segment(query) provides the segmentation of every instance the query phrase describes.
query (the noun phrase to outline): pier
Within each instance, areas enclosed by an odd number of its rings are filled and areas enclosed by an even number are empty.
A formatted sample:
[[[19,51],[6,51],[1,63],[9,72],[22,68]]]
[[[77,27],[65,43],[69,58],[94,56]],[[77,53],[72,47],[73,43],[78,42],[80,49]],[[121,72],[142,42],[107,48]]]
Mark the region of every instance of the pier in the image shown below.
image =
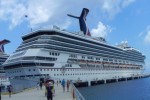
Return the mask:
[[[81,82],[75,82],[70,84],[69,92],[68,93],[66,88],[64,93],[63,90],[63,89],[60,83],[59,85],[58,83],[58,87],[56,83],[54,86],[55,88],[55,93],[53,99],[54,100],[85,100],[81,93],[80,93],[76,87],[85,87],[98,85],[103,84],[108,84],[117,82],[134,80],[137,79],[150,77],[150,74],[144,74],[144,75],[128,77],[124,78],[119,78],[107,79],[91,81],[84,82],[80,81]],[[42,90],[35,88],[26,89],[21,92],[17,93],[13,93],[11,97],[8,96],[8,93],[2,93],[1,100],[32,100],[30,99],[35,100],[47,100],[46,96],[45,95],[45,87],[43,86]]]
[[[6,93],[4,96],[3,94],[1,100],[47,100],[47,98],[45,96],[45,87],[43,87],[42,90],[35,88],[25,90],[19,93],[12,94],[12,95],[10,98]],[[53,100],[73,100],[72,93],[72,87],[71,85],[68,93],[67,90],[64,92],[63,93],[63,89],[60,83],[58,86],[55,84],[55,94],[53,98]]]
[[[95,86],[96,85],[105,84],[119,82],[131,80],[133,80],[137,79],[150,77],[150,74],[144,74],[140,75],[134,75],[130,77],[126,77],[116,78],[108,79],[96,80],[84,82],[80,82],[74,83],[75,86],[80,88],[81,87]]]

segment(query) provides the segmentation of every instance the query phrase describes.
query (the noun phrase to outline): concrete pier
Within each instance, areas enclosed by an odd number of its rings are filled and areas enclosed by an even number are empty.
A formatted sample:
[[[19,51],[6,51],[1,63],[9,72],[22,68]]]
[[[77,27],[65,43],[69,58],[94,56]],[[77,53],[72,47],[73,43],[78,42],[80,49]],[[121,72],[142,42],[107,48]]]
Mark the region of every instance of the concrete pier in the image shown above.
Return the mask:
[[[88,86],[91,86],[91,81],[88,81]]]
[[[102,84],[113,83],[118,82],[131,80],[143,78],[150,77],[150,74],[144,74],[140,75],[136,75],[129,77],[115,78],[109,79],[95,80],[85,82],[81,82],[75,83],[73,84],[77,87],[85,87],[98,85]]]
[[[116,82],[118,82],[118,78],[117,77]]]
[[[106,80],[104,80],[104,84],[106,84]]]
[[[36,88],[32,89],[29,89],[19,93],[13,94],[12,95],[9,99],[9,96],[7,95],[2,95],[2,99],[0,100],[47,100],[47,98],[45,96],[45,88],[44,86],[42,90],[39,89],[38,91]],[[55,94],[53,98],[53,100],[73,100],[71,86],[69,92],[67,92],[67,89],[64,93],[62,87],[59,83],[58,87],[56,84],[55,87]]]
[[[36,88],[25,90],[22,92],[14,94],[13,93],[11,98],[10,99],[8,95],[4,95],[0,96],[2,97],[2,100],[47,100],[47,98],[45,96],[45,88],[44,86],[42,90],[37,90]],[[83,81],[79,82],[74,83],[75,87],[85,87],[97,85],[102,84],[111,83],[123,81],[132,80],[136,78],[136,79],[150,77],[150,75],[143,75],[139,76],[135,76],[123,78],[124,77],[120,78],[106,79],[101,80],[97,80],[82,82]],[[65,91],[67,92],[63,92],[63,90],[61,84],[57,85],[59,86],[55,85],[55,94],[53,98],[53,100],[73,100],[74,88],[73,90],[70,84],[70,88],[69,92]]]

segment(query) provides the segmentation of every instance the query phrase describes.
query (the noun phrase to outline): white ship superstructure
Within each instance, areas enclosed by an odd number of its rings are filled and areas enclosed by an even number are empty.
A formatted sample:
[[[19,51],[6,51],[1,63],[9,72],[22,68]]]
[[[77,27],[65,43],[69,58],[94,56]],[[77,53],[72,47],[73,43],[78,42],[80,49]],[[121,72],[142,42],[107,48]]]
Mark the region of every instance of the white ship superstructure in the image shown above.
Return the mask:
[[[30,80],[39,80],[39,78],[43,78],[50,77],[56,79],[80,80],[84,81],[93,80],[97,80],[117,78],[131,77],[134,76],[139,75],[143,72],[145,61],[144,63],[145,56],[139,51],[133,48],[128,46],[126,42],[118,46],[114,46],[107,44],[103,38],[98,38],[96,39],[91,37],[87,27],[85,33],[84,31],[85,27],[82,27],[82,21],[80,18],[80,28],[83,32],[75,33],[69,32],[56,28],[48,30],[40,30],[32,32],[22,37],[23,41],[19,47],[16,50],[7,60],[4,64],[5,69],[7,73],[11,80],[15,80],[16,81],[25,79]],[[84,9],[80,17],[82,17],[82,14],[88,9]],[[68,15],[71,16],[73,15]]]
[[[10,83],[8,77],[7,77],[3,67],[2,65],[6,60],[9,56],[10,55],[5,54],[4,47],[4,45],[10,42],[11,41],[9,41],[5,39],[5,40],[0,41],[0,85],[5,86],[9,85]],[[2,87],[2,89],[3,89],[3,88]]]

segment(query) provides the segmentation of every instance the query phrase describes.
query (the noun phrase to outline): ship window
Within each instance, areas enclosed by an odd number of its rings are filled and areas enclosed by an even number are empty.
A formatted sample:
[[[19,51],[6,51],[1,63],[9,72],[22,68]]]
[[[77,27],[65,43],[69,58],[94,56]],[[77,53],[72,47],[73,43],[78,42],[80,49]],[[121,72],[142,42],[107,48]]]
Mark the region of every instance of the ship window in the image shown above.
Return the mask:
[[[26,60],[31,60],[35,58],[31,56],[32,57],[24,57],[21,59]]]
[[[45,66],[52,67],[54,66],[54,63],[40,63],[41,66]]]
[[[55,53],[55,56],[57,56],[57,53]]]
[[[103,61],[108,61],[108,59],[107,58],[103,58]]]
[[[45,60],[45,57],[38,57],[37,55],[36,60]]]
[[[54,55],[53,51],[52,54],[53,55]]]
[[[100,58],[96,58],[96,60],[100,60]]]
[[[51,61],[56,61],[57,59],[57,58],[45,57],[46,60]]]
[[[95,59],[92,57],[86,57],[89,59]]]
[[[83,59],[85,59],[85,56],[82,56]]]
[[[46,60],[51,61],[52,61],[52,58],[50,57],[46,57]]]
[[[51,52],[48,53],[51,55]]]
[[[31,71],[31,69],[27,70],[30,71]]]
[[[35,69],[32,70],[35,71]]]
[[[68,64],[63,65],[66,67],[67,67]]]
[[[110,59],[108,60],[112,62],[113,60],[114,59]]]
[[[72,55],[74,54],[70,55],[70,57],[77,58],[77,55]]]

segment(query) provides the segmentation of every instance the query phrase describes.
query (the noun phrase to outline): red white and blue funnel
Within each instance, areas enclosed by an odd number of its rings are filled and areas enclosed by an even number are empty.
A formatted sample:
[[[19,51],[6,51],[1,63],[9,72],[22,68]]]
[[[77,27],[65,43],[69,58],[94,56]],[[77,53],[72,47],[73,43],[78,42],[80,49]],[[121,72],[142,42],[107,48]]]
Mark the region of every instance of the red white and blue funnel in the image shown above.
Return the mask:
[[[10,41],[5,39],[3,40],[1,40],[0,43],[0,53],[3,52],[4,53],[5,52],[4,47],[5,44],[10,43]]]
[[[89,9],[85,8],[83,8],[82,12],[80,16],[81,17],[79,17],[72,15],[68,14],[68,16],[79,19],[80,29],[80,30],[84,32],[84,36],[85,35],[91,36],[90,32],[86,24],[86,17],[89,11]]]

